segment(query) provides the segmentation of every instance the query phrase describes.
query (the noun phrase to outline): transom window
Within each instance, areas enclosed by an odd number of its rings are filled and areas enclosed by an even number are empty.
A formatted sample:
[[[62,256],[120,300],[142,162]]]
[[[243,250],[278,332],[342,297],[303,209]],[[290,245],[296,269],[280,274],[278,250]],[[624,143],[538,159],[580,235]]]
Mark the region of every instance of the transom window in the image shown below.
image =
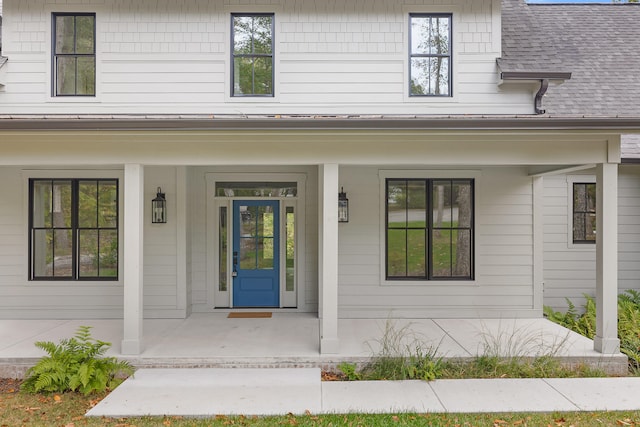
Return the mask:
[[[274,14],[232,14],[232,96],[274,96]]]
[[[390,178],[386,180],[386,278],[392,280],[417,280],[448,279],[469,280],[473,279],[473,267],[474,179],[402,179]]]
[[[452,96],[451,86],[452,78],[451,68],[452,48],[452,27],[452,14],[410,14],[410,71],[410,85],[409,92],[410,96]]]
[[[596,183],[573,183],[573,243],[595,243],[596,239]]]
[[[29,183],[30,193],[29,199],[30,219],[30,280],[118,280],[118,181],[114,179],[31,179]]]
[[[95,44],[95,14],[67,13],[54,13],[53,18],[53,58],[52,62],[53,76],[53,96],[95,96],[96,63]]]

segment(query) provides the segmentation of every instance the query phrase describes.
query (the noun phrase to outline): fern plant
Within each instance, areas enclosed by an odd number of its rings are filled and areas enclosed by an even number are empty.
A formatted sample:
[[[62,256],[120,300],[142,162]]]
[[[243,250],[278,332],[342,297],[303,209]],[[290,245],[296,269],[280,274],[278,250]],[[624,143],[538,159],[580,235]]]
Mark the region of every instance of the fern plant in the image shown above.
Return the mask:
[[[86,395],[94,392],[101,392],[115,387],[122,382],[122,378],[133,373],[133,368],[127,361],[120,361],[113,357],[103,357],[105,352],[111,347],[110,343],[93,339],[90,332],[91,326],[80,326],[73,338],[61,340],[59,344],[51,342],[40,341],[35,343],[36,347],[45,351],[48,355],[40,359],[38,363],[27,371],[27,377],[21,387],[27,393],[78,391]]]
[[[618,336],[620,340],[620,351],[628,356],[631,370],[635,375],[640,375],[640,292],[636,290],[627,290],[623,293],[618,295]],[[596,307],[594,298],[586,295],[585,313],[578,315],[574,305],[568,300],[568,309],[566,313],[557,312],[549,307],[544,307],[545,314],[549,319],[585,336],[591,338],[595,337],[595,329]]]

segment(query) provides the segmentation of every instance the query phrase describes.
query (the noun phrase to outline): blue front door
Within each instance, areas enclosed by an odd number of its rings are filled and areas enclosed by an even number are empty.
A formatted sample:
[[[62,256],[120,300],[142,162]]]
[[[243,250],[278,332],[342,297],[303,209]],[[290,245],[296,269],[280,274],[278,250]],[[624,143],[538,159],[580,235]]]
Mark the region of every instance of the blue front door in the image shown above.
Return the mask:
[[[233,201],[234,224],[233,247],[233,307],[279,307],[280,303],[279,268],[279,201],[250,200],[252,201]]]

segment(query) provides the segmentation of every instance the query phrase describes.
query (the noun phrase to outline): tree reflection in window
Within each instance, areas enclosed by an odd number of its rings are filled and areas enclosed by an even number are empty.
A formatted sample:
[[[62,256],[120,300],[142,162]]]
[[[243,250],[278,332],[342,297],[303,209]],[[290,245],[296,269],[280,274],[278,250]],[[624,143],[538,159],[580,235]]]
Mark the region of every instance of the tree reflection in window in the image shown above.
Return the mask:
[[[386,278],[392,280],[473,279],[473,225],[474,221],[473,198],[473,179],[397,179],[387,179],[386,204]]]
[[[53,96],[95,96],[96,65],[95,56],[95,14],[77,14],[59,13],[53,15],[53,38],[54,42],[53,63],[53,73],[54,77]]]
[[[63,279],[68,280],[118,280],[118,181],[111,179],[67,179],[63,180],[43,179],[30,180],[30,248],[31,280]]]
[[[452,16],[448,14],[411,14],[410,19],[410,87],[409,92],[411,96],[451,96],[451,24]]]
[[[274,38],[274,14],[233,14],[232,19],[232,45],[233,49],[232,58],[232,96],[273,96],[274,87],[273,83],[274,77]]]
[[[573,243],[595,243],[596,239],[596,183],[573,183]]]

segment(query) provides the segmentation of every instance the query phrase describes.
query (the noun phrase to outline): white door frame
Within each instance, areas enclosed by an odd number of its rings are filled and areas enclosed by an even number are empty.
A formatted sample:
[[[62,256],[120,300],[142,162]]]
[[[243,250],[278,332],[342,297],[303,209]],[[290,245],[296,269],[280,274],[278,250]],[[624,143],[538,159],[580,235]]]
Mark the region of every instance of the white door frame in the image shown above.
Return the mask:
[[[206,219],[207,241],[206,263],[207,269],[207,308],[212,309],[216,308],[227,309],[232,309],[233,293],[232,270],[232,235],[233,225],[232,204],[234,200],[280,200],[280,234],[281,238],[280,249],[280,308],[290,311],[304,311],[305,305],[305,226],[306,174],[298,173],[206,173]],[[297,182],[297,197],[270,198],[254,197],[216,197],[215,191],[217,182]],[[294,207],[296,216],[295,231],[296,237],[295,266],[295,286],[293,292],[286,292],[286,207]],[[218,286],[219,268],[217,260],[219,259],[219,238],[218,234],[219,216],[220,207],[227,207],[227,273],[227,291],[220,291]]]

